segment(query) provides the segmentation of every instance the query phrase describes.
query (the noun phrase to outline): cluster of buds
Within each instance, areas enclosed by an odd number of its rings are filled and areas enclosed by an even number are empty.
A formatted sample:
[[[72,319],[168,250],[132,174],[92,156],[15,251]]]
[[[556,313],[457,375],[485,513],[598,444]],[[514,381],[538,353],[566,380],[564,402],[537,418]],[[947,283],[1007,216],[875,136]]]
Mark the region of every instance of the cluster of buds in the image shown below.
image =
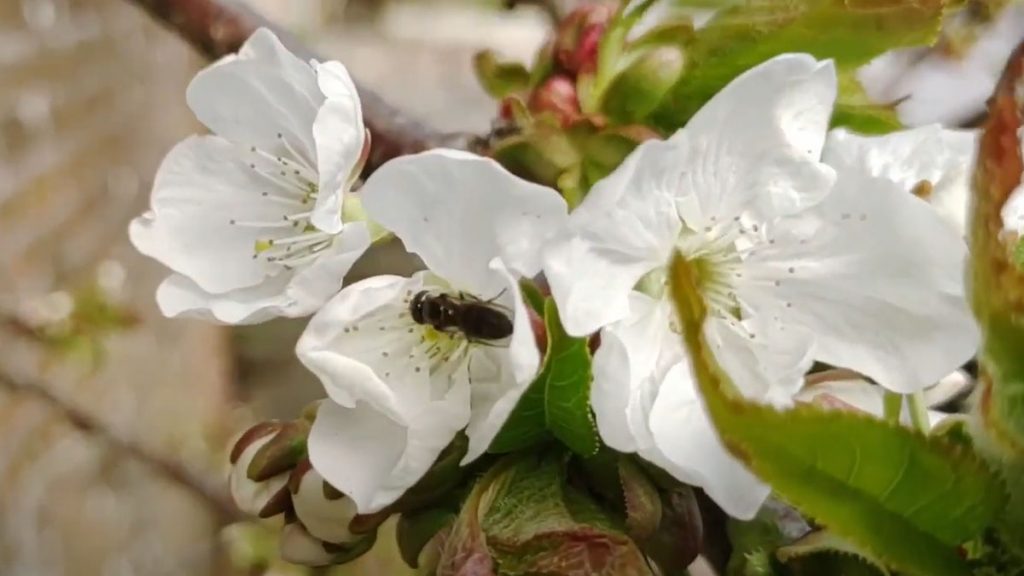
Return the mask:
[[[310,566],[321,566],[345,563],[358,557],[373,547],[378,526],[387,518],[387,514],[359,515],[352,500],[328,484],[311,465],[306,453],[306,442],[315,410],[306,410],[303,418],[293,421],[268,421],[257,424],[245,432],[236,443],[230,455],[231,468],[229,480],[232,497],[243,512],[263,519],[283,516],[285,524],[280,535],[280,556],[288,562]]]
[[[473,64],[483,88],[500,102],[499,117],[491,145],[491,155],[518,175],[559,189],[571,203],[624,158],[639,142],[660,135],[648,126],[650,118],[684,73],[684,44],[693,28],[689,21],[664,23],[642,33],[636,25],[651,3],[630,10],[623,2],[600,2],[581,5],[560,22],[551,40],[542,48],[530,69],[519,63],[502,61],[490,51],[478,53]]]

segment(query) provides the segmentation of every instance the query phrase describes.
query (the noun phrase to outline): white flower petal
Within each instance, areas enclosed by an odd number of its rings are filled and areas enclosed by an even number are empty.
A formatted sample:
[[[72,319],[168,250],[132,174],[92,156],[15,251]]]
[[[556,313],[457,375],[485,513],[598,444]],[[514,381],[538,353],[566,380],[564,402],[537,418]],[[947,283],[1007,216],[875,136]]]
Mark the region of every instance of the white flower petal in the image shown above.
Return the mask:
[[[498,257],[512,270],[523,276],[531,277],[541,269],[539,249],[551,234],[563,225],[567,210],[564,200],[552,189],[530,183],[511,174],[491,159],[453,150],[434,150],[392,160],[373,173],[360,192],[368,216],[396,234],[410,251],[420,256],[428,268],[460,289],[488,299],[502,289],[502,280],[487,267],[493,258]]]
[[[197,74],[187,89],[187,101],[197,118],[213,132],[242,146],[254,146],[275,156],[292,157],[296,155],[313,167],[316,160],[312,129],[318,110],[325,99],[317,85],[315,73],[309,65],[291,54],[268,29],[260,29],[251,36],[237,56],[225,59]],[[288,145],[295,153],[289,152]]]
[[[661,386],[651,412],[650,426],[658,447],[668,462],[666,470],[680,480],[701,487],[727,514],[740,519],[749,519],[753,517],[770,492],[770,488],[755,477],[738,461],[730,455],[722,444],[698,394],[688,361],[682,361],[670,370]]]
[[[677,208],[677,197],[686,192],[679,187],[681,164],[685,159],[680,147],[670,142],[648,141],[637,147],[614,172],[594,185],[583,202],[571,213],[566,229],[548,244],[544,251],[544,271],[567,333],[578,336],[594,332],[602,326],[627,317],[630,293],[642,276],[666,263],[682,228]]]
[[[830,62],[820,63],[806,55],[787,55],[774,58],[742,75],[713,98],[667,142],[647,142],[639,146],[611,175],[596,184],[570,218],[568,229],[545,249],[545,272],[568,333],[583,335],[626,316],[630,291],[646,273],[665,265],[684,225],[699,232],[749,212],[772,218],[795,212],[820,200],[834,182],[834,171],[819,161],[836,89],[835,71]]]
[[[347,226],[331,247],[309,266],[295,272],[283,272],[256,286],[238,289],[222,294],[210,294],[187,278],[178,274],[171,275],[158,288],[156,298],[163,315],[170,317],[184,316],[218,321],[229,324],[251,324],[265,321],[275,317],[302,317],[314,313],[332,296],[339,291],[345,276],[352,265],[370,245],[369,232],[365,223],[359,222]]]
[[[966,246],[958,234],[924,201],[909,194],[892,181],[853,171],[842,172],[832,194],[801,219],[782,220],[773,232],[775,242],[752,253],[744,264],[746,271],[738,288],[739,298],[753,309],[778,310],[783,325],[803,328],[814,335],[816,359],[864,373],[893,391],[908,393],[928,386],[967,361],[977,351],[978,331],[965,300],[963,283]]]
[[[156,175],[151,202],[152,210],[133,221],[129,231],[132,242],[140,252],[156,259],[173,270],[188,277],[209,292],[220,293],[256,285],[281,269],[253,257],[256,241],[277,232],[273,229],[232,225],[232,221],[280,222],[285,211],[280,205],[261,196],[261,192],[278,193],[277,189],[252,169],[240,149],[224,139],[213,136],[193,136],[176,145],[164,159]]]
[[[836,73],[832,61],[820,62],[806,54],[785,54],[771,59],[740,75],[705,104],[671,139],[685,146],[685,156],[679,158],[680,192],[695,194],[697,212],[683,213],[691,228],[698,229],[713,223],[712,217],[721,222],[749,210],[765,218],[791,214],[816,203],[827,194],[834,179],[833,171],[819,162],[837,89]]]
[[[281,559],[292,564],[315,567],[320,566],[327,566],[331,564],[334,556],[324,548],[324,543],[311,535],[300,523],[290,523],[282,527],[279,542],[279,548]]]
[[[807,387],[798,394],[796,400],[804,402],[813,402],[823,396],[827,396],[836,399],[861,411],[881,418],[884,413],[884,388],[861,379],[831,381],[820,383]],[[928,410],[929,425],[934,426],[950,416],[938,411]],[[905,404],[901,410],[900,421],[905,425],[910,425],[911,420],[908,408]]]
[[[621,452],[637,452],[654,444],[649,429],[649,415],[659,378],[656,374],[660,344],[668,330],[667,306],[645,295],[634,291],[630,296],[630,314],[628,318],[605,327],[601,332],[601,342],[594,354],[592,369],[593,379],[590,398],[601,437],[608,446]]]
[[[1019,186],[1011,192],[1009,197],[1002,207],[1000,214],[1003,227],[1003,231],[1019,235],[1024,235],[1024,186]]]
[[[330,484],[347,495],[355,502],[360,513],[376,512],[394,502],[422,477],[468,419],[469,395],[468,386],[458,386],[444,400],[425,403],[397,420],[360,401],[350,408],[326,401],[321,405],[308,440],[309,457],[313,465]]]
[[[785,327],[767,310],[759,310],[757,316],[739,323],[731,319],[709,318],[705,325],[705,334],[717,360],[741,393],[749,399],[784,406],[790,404],[793,396],[803,384],[803,376],[813,363],[813,336],[796,326]]]
[[[431,393],[430,377],[427,370],[415,370],[420,364],[409,359],[420,338],[420,333],[408,316],[408,298],[423,288],[424,272],[409,278],[394,276],[375,276],[348,286],[328,302],[311,320],[297,344],[296,351],[301,362],[319,378],[332,399],[343,406],[352,407],[357,400],[365,401],[396,419],[401,419],[406,412],[405,408],[429,402]]]
[[[526,390],[537,375],[540,363],[540,357],[529,316],[517,280],[498,258],[491,263],[491,268],[496,271],[505,279],[513,314],[513,332],[507,349],[482,345],[477,345],[469,365],[472,414],[466,431],[469,441],[468,450],[462,462],[469,463],[485,452]]]
[[[247,469],[258,451],[275,437],[274,432],[254,441],[240,454],[238,459],[232,466],[229,475],[229,487],[233,500],[242,511],[256,517],[278,492],[287,489],[288,473],[283,473],[259,482],[249,479],[247,475]]]
[[[312,319],[297,345],[298,357],[321,381],[333,401],[326,413],[322,407],[310,438],[310,459],[328,482],[355,500],[361,513],[376,511],[394,501],[426,472],[441,451],[466,424],[470,416],[470,386],[465,359],[456,358],[436,366],[421,348],[423,329],[409,318],[409,299],[425,286],[428,273],[422,271],[411,278],[376,276],[351,285],[329,301]]]
[[[955,228],[962,235],[966,235],[966,216],[971,174],[978,137],[977,131],[943,129],[940,125],[929,125],[914,129],[901,131],[882,136],[863,136],[839,129],[830,132],[823,154],[824,161],[843,174],[861,172],[891,180],[906,192],[913,192],[923,180],[930,184],[927,195],[921,196],[934,206]]]
[[[337,544],[352,543],[365,536],[352,534],[349,528],[350,521],[357,515],[355,503],[349,498],[344,496],[336,499],[328,499],[324,493],[324,479],[315,469],[309,468],[301,477],[297,491],[293,492],[291,499],[296,516],[311,535],[321,540]]]
[[[317,164],[320,173],[319,192],[311,222],[320,229],[329,232],[339,232],[342,227],[341,212],[342,200],[361,155],[365,139],[365,133],[360,100],[353,83],[345,67],[340,62],[332,61],[316,65],[318,86],[326,98],[318,113],[312,128],[314,140],[316,144]]]

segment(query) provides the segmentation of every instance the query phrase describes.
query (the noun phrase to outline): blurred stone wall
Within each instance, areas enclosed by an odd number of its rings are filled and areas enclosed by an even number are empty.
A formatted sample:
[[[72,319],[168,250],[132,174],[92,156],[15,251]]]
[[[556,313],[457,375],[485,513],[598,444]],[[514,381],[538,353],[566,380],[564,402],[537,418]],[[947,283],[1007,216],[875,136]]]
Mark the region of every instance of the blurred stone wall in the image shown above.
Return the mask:
[[[108,422],[115,433],[170,457],[215,480],[223,470],[222,450],[231,427],[228,409],[232,365],[225,331],[205,324],[163,319],[154,308],[153,289],[165,273],[159,266],[136,255],[127,243],[126,224],[146,206],[151,179],[160,158],[176,140],[197,129],[184,103],[184,88],[200,61],[182,43],[124,0],[0,0],[0,315],[13,315],[44,294],[92,282],[98,266],[116,277],[123,268],[125,283],[117,298],[141,320],[137,326],[107,339],[107,359],[96,368],[76,357],[66,357],[7,328],[0,330],[0,372],[45,383],[49,390]],[[79,432],[43,401],[0,387],[0,574],[7,576],[164,576],[208,574],[216,556],[216,527],[208,508],[190,492],[89,434]]]

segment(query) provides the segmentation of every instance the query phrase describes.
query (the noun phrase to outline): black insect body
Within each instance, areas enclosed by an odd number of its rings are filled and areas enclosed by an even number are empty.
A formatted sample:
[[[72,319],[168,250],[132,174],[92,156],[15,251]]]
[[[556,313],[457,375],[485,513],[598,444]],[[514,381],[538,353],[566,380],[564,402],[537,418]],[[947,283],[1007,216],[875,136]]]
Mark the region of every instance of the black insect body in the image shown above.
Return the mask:
[[[410,302],[410,315],[416,323],[430,326],[441,332],[461,332],[471,341],[501,340],[511,335],[513,331],[513,323],[505,312],[498,306],[489,301],[484,301],[464,294],[456,295],[432,293],[424,289],[413,296]]]

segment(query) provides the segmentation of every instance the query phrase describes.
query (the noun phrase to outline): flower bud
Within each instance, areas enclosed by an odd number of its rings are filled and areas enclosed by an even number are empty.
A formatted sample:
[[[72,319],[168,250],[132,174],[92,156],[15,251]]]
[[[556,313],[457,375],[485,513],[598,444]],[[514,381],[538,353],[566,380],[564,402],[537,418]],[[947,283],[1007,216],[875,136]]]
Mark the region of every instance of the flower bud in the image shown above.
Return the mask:
[[[324,566],[332,564],[333,554],[327,551],[323,542],[312,536],[300,523],[292,523],[284,526],[280,536],[280,554],[282,559],[293,564],[308,566]]]
[[[532,93],[529,102],[529,110],[535,114],[541,114],[548,113],[553,115],[564,128],[580,117],[581,113],[575,82],[566,75],[556,75],[548,79]]]
[[[631,55],[627,64],[616,75],[602,96],[601,111],[616,122],[626,124],[643,122],[651,112],[655,110],[671,89],[679,80],[685,70],[685,56],[680,46],[664,45],[647,49]]]
[[[571,12],[560,24],[555,39],[555,56],[558,63],[567,73],[574,74],[595,69],[601,39],[616,10],[615,2],[583,5]]]
[[[250,477],[249,470],[257,454],[272,441],[283,426],[283,423],[274,421],[257,424],[244,433],[234,446],[230,459],[232,465],[229,475],[229,484],[232,497],[239,508],[246,513],[257,516],[271,516],[270,510],[282,510],[281,499],[287,497],[287,486],[288,476],[287,471],[256,480]]]
[[[254,453],[247,469],[247,474],[250,479],[260,481],[291,471],[306,455],[306,443],[311,425],[306,419],[281,423],[275,434]]]
[[[310,534],[308,530],[299,522],[293,522],[285,525],[281,532],[279,542],[280,555],[282,559],[290,563],[314,567],[341,564],[354,560],[372,548],[376,540],[376,531],[351,544],[332,544],[321,540]]]
[[[326,483],[307,459],[299,463],[291,475],[289,484],[294,512],[299,521],[310,535],[325,542],[336,544],[351,544],[365,537],[363,534],[354,534],[350,529],[350,523],[358,513],[354,502],[349,498]]]

